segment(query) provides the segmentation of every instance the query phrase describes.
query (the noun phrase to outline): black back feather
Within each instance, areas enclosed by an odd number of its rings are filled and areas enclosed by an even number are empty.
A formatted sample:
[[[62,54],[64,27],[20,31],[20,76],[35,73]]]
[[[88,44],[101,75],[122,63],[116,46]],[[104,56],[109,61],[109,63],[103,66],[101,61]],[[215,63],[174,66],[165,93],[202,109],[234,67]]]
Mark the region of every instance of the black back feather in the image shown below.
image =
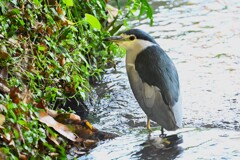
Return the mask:
[[[170,106],[174,106],[175,103],[178,102],[179,94],[179,80],[178,76],[177,71],[174,64],[173,63],[166,53],[161,49],[159,45],[155,45],[147,48],[139,53],[136,59],[135,63],[135,67],[139,75],[143,81],[144,82],[151,86],[155,86],[159,88],[165,103],[166,104]]]

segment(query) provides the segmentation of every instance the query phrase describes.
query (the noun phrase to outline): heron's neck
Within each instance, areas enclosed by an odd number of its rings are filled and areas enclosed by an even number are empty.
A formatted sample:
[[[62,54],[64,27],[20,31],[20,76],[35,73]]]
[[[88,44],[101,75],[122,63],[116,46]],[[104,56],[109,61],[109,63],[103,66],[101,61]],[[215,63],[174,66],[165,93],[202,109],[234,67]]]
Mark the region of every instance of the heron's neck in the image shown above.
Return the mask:
[[[121,45],[119,46],[123,46],[126,50],[127,54],[126,55],[126,65],[135,65],[135,61],[138,54],[142,51],[148,47],[155,45],[157,45],[153,43],[145,40],[136,40],[130,43],[124,43]]]

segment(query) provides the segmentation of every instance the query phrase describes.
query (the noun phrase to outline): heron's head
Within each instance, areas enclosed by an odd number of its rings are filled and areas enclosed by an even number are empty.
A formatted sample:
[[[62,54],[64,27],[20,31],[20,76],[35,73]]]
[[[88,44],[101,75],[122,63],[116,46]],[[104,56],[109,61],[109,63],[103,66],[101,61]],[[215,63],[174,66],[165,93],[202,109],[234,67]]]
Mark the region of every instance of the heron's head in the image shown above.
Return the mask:
[[[139,29],[131,29],[129,30],[124,32],[120,35],[118,36],[114,36],[106,38],[105,37],[105,41],[109,41],[117,43],[119,46],[124,48],[128,51],[126,52],[139,52],[149,46],[153,45],[157,45],[157,43],[150,35],[143,31]]]

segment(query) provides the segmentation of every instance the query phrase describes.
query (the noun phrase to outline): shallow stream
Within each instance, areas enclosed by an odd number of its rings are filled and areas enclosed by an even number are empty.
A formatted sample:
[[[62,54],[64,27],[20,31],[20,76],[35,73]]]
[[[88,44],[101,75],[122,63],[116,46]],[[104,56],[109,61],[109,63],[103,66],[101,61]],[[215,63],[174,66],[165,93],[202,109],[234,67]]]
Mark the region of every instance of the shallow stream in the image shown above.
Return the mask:
[[[79,160],[84,159],[125,159],[157,159],[161,160],[170,159],[184,160],[207,159],[225,159],[240,160],[240,0],[160,0],[152,0],[151,3],[155,10],[154,19],[154,25],[150,28],[147,20],[132,22],[133,26],[137,28],[143,29],[154,37],[163,49],[165,50],[175,63],[179,73],[183,100],[184,116],[184,128],[176,131],[175,133],[180,133],[183,137],[183,143],[174,148],[167,150],[159,150],[153,147],[149,142],[149,138],[157,137],[160,133],[160,127],[152,121],[153,131],[150,137],[146,128],[146,116],[137,103],[131,91],[126,74],[124,59],[117,59],[117,70],[112,69],[108,69],[102,81],[95,89],[97,97],[94,103],[93,114],[93,125],[101,130],[116,133],[120,135],[117,139],[101,142],[85,156],[79,158]],[[172,134],[171,131],[166,134]]]

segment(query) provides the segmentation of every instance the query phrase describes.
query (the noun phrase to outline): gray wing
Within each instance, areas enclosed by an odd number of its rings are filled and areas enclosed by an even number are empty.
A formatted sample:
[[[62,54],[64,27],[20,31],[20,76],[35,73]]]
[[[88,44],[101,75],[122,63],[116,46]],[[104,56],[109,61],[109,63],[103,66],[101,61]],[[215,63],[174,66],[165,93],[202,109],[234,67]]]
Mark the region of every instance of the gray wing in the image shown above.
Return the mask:
[[[155,86],[155,87],[159,88],[165,103],[166,104],[170,106],[174,106],[178,101],[179,95],[179,80],[176,68],[172,61],[164,51],[157,45],[155,45],[147,48],[137,56],[135,63],[135,67],[139,75],[143,81],[144,82],[151,86]]]

